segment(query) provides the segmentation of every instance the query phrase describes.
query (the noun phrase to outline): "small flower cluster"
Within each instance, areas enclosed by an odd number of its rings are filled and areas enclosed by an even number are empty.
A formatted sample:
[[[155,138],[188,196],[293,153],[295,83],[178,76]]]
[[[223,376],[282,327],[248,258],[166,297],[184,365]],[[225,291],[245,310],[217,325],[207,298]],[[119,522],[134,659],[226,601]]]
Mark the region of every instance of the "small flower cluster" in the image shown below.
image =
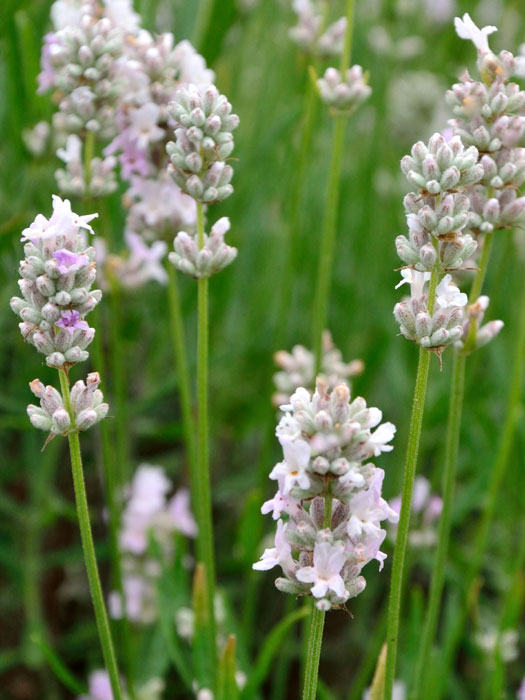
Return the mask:
[[[490,51],[487,36],[498,29],[490,26],[478,29],[467,13],[462,19],[456,18],[456,29],[460,37],[472,40],[478,52],[478,65],[482,80],[475,80],[466,72],[458,83],[447,92],[446,98],[455,116],[449,123],[455,134],[459,135],[465,144],[476,146],[480,153],[479,164],[483,167],[484,175],[479,184],[469,192],[472,210],[468,228],[475,232],[489,233],[496,229],[522,226],[525,222],[525,197],[518,196],[517,189],[525,180],[525,151],[522,147],[525,136],[525,93],[518,84],[508,80],[519,67],[511,52],[503,51],[497,56]]]
[[[29,418],[34,427],[49,432],[53,435],[65,435],[76,430],[85,431],[104,418],[107,414],[109,407],[103,400],[102,392],[98,389],[100,378],[98,372],[88,374],[85,384],[82,380],[76,381],[71,390],[70,397],[72,412],[71,417],[65,406],[61,395],[53,386],[45,386],[38,378],[29,383],[30,388],[33,393],[40,401],[40,407],[31,404],[26,408]]]
[[[297,16],[297,25],[289,30],[289,36],[297,45],[300,49],[313,55],[326,56],[338,56],[342,51],[347,22],[345,17],[340,18],[324,29],[322,3],[318,0],[293,0],[292,7]]]
[[[273,377],[276,390],[272,398],[272,403],[277,407],[283,404],[289,403],[291,395],[300,387],[313,386],[314,382],[315,362],[314,354],[302,345],[295,345],[290,353],[282,350],[275,353],[274,360],[279,370]],[[349,379],[360,374],[364,371],[364,362],[358,359],[346,364],[343,360],[341,351],[334,345],[330,332],[325,330],[323,334],[323,353],[320,377],[327,385],[329,389],[333,389],[338,383],[345,382],[349,385]]]
[[[396,287],[408,282],[411,288],[411,298],[395,305],[394,314],[403,336],[440,355],[446,346],[457,343],[459,347],[471,313],[466,308],[468,297],[459,291],[448,272],[466,268],[478,247],[478,242],[469,231],[472,219],[470,193],[484,177],[485,170],[475,146],[465,148],[459,135],[454,136],[448,141],[440,134],[436,133],[431,138],[427,146],[420,141],[413,146],[411,153],[401,160],[401,169],[409,181],[418,190],[405,195],[404,203],[408,227],[408,236],[399,235],[396,239],[397,254],[408,267],[402,270],[402,280]],[[437,279],[431,296],[431,274]],[[502,324],[489,326],[492,331],[500,330]]]
[[[441,514],[443,503],[441,497],[436,494],[432,494],[430,482],[424,477],[419,476],[414,480],[414,485],[411,504],[411,523],[416,522],[416,526],[411,528],[409,535],[409,543],[415,547],[431,547],[435,544],[437,536],[435,525]],[[390,507],[399,514],[401,510],[401,497],[399,496],[389,502]],[[392,524],[389,529],[389,535],[395,540],[397,533],[397,524]]]
[[[115,134],[115,108],[119,90],[119,82],[115,80],[118,61],[123,54],[125,26],[121,24],[125,17],[133,17],[130,3],[119,0],[110,0],[103,4],[93,0],[76,3],[54,2],[51,13],[55,30],[44,38],[42,57],[42,70],[39,76],[39,92],[53,89],[58,100],[59,111],[54,115],[54,125],[58,130],[68,133],[91,131],[99,134],[102,138]]]
[[[233,173],[232,167],[225,162],[232,152],[234,147],[233,132],[239,124],[239,117],[231,112],[232,108],[226,97],[220,94],[214,85],[209,85],[204,90],[195,85],[177,88],[174,101],[168,105],[168,113],[177,125],[174,132],[175,140],[167,144],[166,149],[171,161],[169,170],[178,186],[197,201],[205,203],[220,201],[231,195],[234,189],[230,183]]]
[[[93,339],[95,331],[88,324],[84,317],[100,302],[102,291],[90,289],[96,277],[95,249],[86,245],[86,232],[94,233],[90,223],[98,214],[80,216],[72,211],[70,202],[53,194],[53,215],[48,219],[40,213],[22,235],[25,257],[20,263],[20,275],[19,286],[23,296],[11,298],[11,308],[23,320],[19,325],[22,336],[46,356],[46,363],[67,374],[71,366],[88,358],[89,354],[86,349]],[[95,372],[88,374],[86,381],[77,381],[72,388],[68,388],[69,396],[62,396],[51,386],[45,386],[38,378],[30,383],[31,392],[40,400],[40,407],[29,404],[27,411],[31,422],[36,428],[50,432],[50,437],[86,430],[107,416],[108,407],[99,388],[100,376]]]
[[[63,193],[82,198],[88,191],[91,196],[97,197],[112,194],[117,188],[117,183],[115,175],[116,160],[114,156],[107,156],[103,158],[97,157],[91,159],[89,170],[89,181],[86,181],[86,173],[82,156],[82,142],[77,134],[69,134],[64,148],[57,149],[57,157],[64,162],[65,167],[56,170],[55,175],[59,188]]]
[[[108,672],[105,670],[96,670],[90,673],[88,681],[88,692],[78,697],[78,700],[114,700]],[[159,678],[153,678],[136,688],[134,694],[135,700],[161,700],[165,685],[163,680]],[[128,695],[124,690],[124,700],[128,700]]]
[[[407,282],[410,286],[411,294],[410,299],[397,303],[394,309],[394,315],[400,326],[401,333],[404,337],[417,343],[423,347],[440,353],[444,347],[460,340],[463,335],[463,308],[468,302],[466,294],[462,293],[452,281],[451,275],[447,274],[436,287],[435,309],[432,314],[428,308],[428,289],[425,284],[430,281],[430,273],[411,270],[402,270],[402,280],[397,286]]]
[[[174,251],[169,253],[169,261],[181,272],[195,278],[209,277],[217,273],[233,262],[237,255],[237,249],[224,243],[224,236],[230,228],[230,223],[228,217],[222,217],[211,227],[209,235],[204,234],[202,246],[199,247],[197,237],[182,231],[178,233],[174,241]]]
[[[23,319],[19,326],[23,337],[45,355],[47,364],[54,367],[62,368],[87,359],[89,355],[86,349],[93,339],[95,331],[86,323],[85,316],[98,304],[102,295],[101,291],[90,289],[96,277],[94,248],[86,246],[84,232],[94,233],[90,223],[98,214],[80,216],[72,212],[70,202],[53,195],[53,215],[48,219],[40,213],[31,225],[23,231],[21,240],[25,242],[24,251],[25,257],[20,264],[21,279],[19,285],[23,298],[15,297],[11,298],[11,308]]]
[[[323,77],[317,80],[317,84],[322,101],[331,108],[334,114],[351,114],[369,97],[372,91],[363,75],[363,71],[362,67],[358,65],[354,65],[342,75],[338,69],[331,67],[327,68]]]
[[[305,388],[298,389],[291,398],[289,405],[280,407],[284,413],[275,431],[283,449],[284,459],[273,467],[270,478],[278,482],[278,493],[262,506],[262,513],[271,513],[278,522],[274,548],[266,549],[254,568],[265,571],[279,564],[285,576],[276,580],[276,586],[283,591],[298,595],[312,595],[321,611],[342,605],[365,588],[365,580],[361,574],[363,567],[373,559],[379,560],[381,569],[386,555],[378,550],[386,535],[380,524],[385,519],[395,521],[398,516],[381,496],[384,472],[366,460],[392,449],[389,444],[395,433],[395,428],[390,422],[379,425],[382,415],[378,408],[367,408],[365,400],[359,397],[351,401],[348,387],[343,382],[330,390],[324,381],[318,379],[316,390],[312,396]],[[284,512],[288,517],[287,523],[280,517]]]
[[[122,518],[122,527],[119,538],[119,544],[122,557],[124,602],[118,592],[111,592],[109,599],[110,614],[115,618],[120,618],[125,613],[129,620],[147,625],[157,619],[157,613],[155,582],[161,572],[159,562],[149,554],[149,536],[154,537],[161,549],[165,559],[169,560],[173,554],[175,531],[189,537],[195,537],[197,528],[189,506],[189,492],[184,489],[179,490],[168,500],[168,494],[171,489],[171,484],[161,467],[144,464],[139,467],[128,490],[127,501]]]

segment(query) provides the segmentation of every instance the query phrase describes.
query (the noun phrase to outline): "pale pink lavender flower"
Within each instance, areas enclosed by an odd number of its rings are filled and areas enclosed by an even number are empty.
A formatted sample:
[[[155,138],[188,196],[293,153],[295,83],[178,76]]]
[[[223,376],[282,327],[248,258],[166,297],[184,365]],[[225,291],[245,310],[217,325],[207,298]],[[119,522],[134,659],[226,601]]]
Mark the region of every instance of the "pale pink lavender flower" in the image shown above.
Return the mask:
[[[310,484],[310,480],[306,471],[309,464],[311,452],[310,446],[303,439],[291,440],[283,437],[279,439],[283,448],[284,458],[282,462],[277,463],[270,474],[270,479],[276,480],[280,477],[284,477],[282,495],[287,496],[295,485],[303,489],[309,488]]]
[[[53,215],[48,219],[41,214],[38,214],[32,224],[22,232],[21,241],[31,241],[44,240],[58,235],[62,235],[68,238],[78,233],[78,229],[84,229],[94,235],[94,231],[89,222],[98,217],[98,213],[80,216],[72,211],[70,200],[62,200],[58,195],[52,195],[53,207]]]
[[[406,268],[401,270],[401,281],[395,286],[395,290],[406,283],[409,284],[412,298],[417,299],[421,298],[423,295],[425,283],[430,280],[431,274],[430,272],[422,272],[412,269]]]
[[[269,549],[265,549],[260,561],[255,563],[252,568],[258,570],[268,570],[279,564],[284,569],[289,568],[293,568],[293,560],[291,556],[291,547],[285,536],[286,532],[287,526],[282,520],[278,520],[275,538],[275,546]]]
[[[71,272],[75,272],[89,264],[89,260],[88,256],[82,253],[74,253],[69,250],[63,248],[54,252],[53,256],[58,263],[58,270],[60,273],[65,275]]]
[[[330,590],[339,598],[345,597],[345,585],[341,572],[346,560],[345,547],[344,542],[338,541],[333,544],[326,542],[319,542],[315,544],[313,555],[313,566],[307,566],[298,570],[296,574],[298,580],[305,583],[313,583],[311,590],[312,595],[316,598],[320,599],[325,597]]]
[[[468,297],[465,293],[461,293],[457,286],[452,282],[452,278],[450,274],[446,274],[437,286],[436,291],[436,305],[441,308],[448,308],[453,306],[462,307],[468,303]]]
[[[489,53],[490,51],[488,40],[489,35],[497,31],[497,27],[493,26],[486,26],[480,29],[473,21],[468,13],[465,13],[462,18],[456,17],[454,21],[454,25],[457,33],[460,38],[472,41],[474,45],[479,53]]]
[[[74,310],[61,311],[61,316],[59,320],[55,322],[55,325],[65,330],[72,335],[75,330],[89,330],[89,324],[81,318],[79,312]]]
[[[525,677],[524,677],[520,686],[517,693],[517,700],[525,700]]]

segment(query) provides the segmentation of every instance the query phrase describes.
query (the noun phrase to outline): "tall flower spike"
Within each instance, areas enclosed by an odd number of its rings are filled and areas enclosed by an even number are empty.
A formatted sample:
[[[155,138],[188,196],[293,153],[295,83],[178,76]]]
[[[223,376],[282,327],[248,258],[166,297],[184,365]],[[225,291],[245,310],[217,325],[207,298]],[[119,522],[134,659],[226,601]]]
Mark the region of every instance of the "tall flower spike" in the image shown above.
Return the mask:
[[[19,326],[23,337],[45,355],[47,364],[59,368],[87,360],[89,354],[86,349],[93,339],[95,331],[84,321],[87,314],[98,304],[102,295],[101,291],[91,289],[96,277],[94,248],[86,246],[84,232],[94,233],[89,221],[99,215],[80,216],[72,212],[69,201],[53,195],[53,215],[48,219],[39,214],[31,225],[23,231],[25,259],[20,262],[21,279],[18,284],[23,296],[11,298],[11,308],[23,319]]]
[[[332,389],[320,378],[313,396],[304,388],[300,388],[291,396],[290,404],[282,407],[284,412],[276,431],[283,450],[283,460],[274,466],[269,478],[278,482],[278,491],[274,498],[262,506],[262,513],[271,513],[278,522],[274,546],[265,550],[260,561],[253,565],[253,569],[266,570],[280,565],[284,575],[275,582],[280,590],[298,595],[312,595],[320,611],[341,605],[364,590],[365,582],[361,572],[366,563],[376,558],[381,569],[385,556],[379,549],[386,534],[380,523],[385,520],[396,521],[397,515],[380,495],[384,472],[366,460],[392,449],[390,444],[396,429],[391,423],[385,423],[373,430],[381,421],[381,411],[375,408],[367,408],[365,400],[359,397],[351,401],[348,387],[343,382]]]
[[[232,108],[226,97],[220,94],[214,84],[202,89],[194,85],[178,88],[174,100],[168,107],[169,114],[176,124],[174,142],[169,142],[166,148],[171,160],[170,171],[179,187],[199,202],[206,203],[222,200],[232,194],[233,188],[230,183],[233,173],[232,167],[225,162],[233,151],[234,143],[232,132],[236,129],[239,123],[239,117],[231,112]]]

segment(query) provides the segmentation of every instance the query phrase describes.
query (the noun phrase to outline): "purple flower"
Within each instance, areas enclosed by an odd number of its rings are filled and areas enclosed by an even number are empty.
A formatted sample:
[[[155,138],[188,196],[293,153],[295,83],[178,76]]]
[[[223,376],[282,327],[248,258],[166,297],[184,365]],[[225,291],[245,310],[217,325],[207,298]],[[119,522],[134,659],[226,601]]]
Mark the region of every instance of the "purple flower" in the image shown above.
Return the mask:
[[[89,264],[89,260],[87,255],[74,253],[64,248],[63,248],[54,252],[53,257],[58,261],[58,269],[61,274],[67,274],[70,272],[75,272]]]
[[[61,318],[54,324],[57,326],[67,331],[72,335],[76,329],[89,330],[89,326],[86,321],[80,318],[79,312],[74,310],[61,311]]]

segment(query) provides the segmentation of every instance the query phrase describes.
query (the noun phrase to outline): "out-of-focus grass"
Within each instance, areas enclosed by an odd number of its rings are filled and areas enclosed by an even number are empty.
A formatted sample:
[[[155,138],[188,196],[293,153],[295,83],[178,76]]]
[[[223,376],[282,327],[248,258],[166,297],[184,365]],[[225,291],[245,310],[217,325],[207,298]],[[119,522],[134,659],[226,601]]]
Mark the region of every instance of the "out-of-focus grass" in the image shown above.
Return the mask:
[[[258,487],[260,467],[268,472],[277,456],[276,446],[261,466],[261,455],[275,414],[270,405],[273,338],[279,323],[288,348],[297,343],[310,345],[313,286],[327,170],[330,117],[319,108],[304,200],[294,282],[285,318],[277,318],[283,255],[305,83],[305,63],[286,35],[293,18],[286,1],[262,0],[254,11],[241,15],[234,0],[217,1],[201,48],[242,120],[236,136],[235,194],[212,212],[232,218],[231,243],[240,249],[237,262],[211,282],[211,383],[212,459],[219,577],[237,615],[243,608],[258,529],[267,527],[258,514],[257,496],[248,496]],[[60,697],[28,635],[35,623],[47,630],[65,662],[84,679],[87,665],[98,662],[95,632],[88,603],[66,601],[58,592],[72,568],[82,564],[75,523],[70,519],[71,483],[64,444],[55,446],[56,461],[41,459],[41,436],[35,434],[25,416],[29,379],[54,380],[54,374],[21,338],[7,301],[16,290],[19,233],[39,211],[49,211],[56,161],[52,155],[35,161],[24,148],[20,132],[52,114],[48,96],[35,96],[41,38],[47,29],[50,1],[4,2],[0,19],[0,160],[3,173],[0,194],[0,545],[1,685],[6,698]],[[392,313],[398,262],[392,242],[404,229],[398,161],[415,140],[429,137],[429,122],[411,123],[411,113],[397,115],[409,124],[406,141],[393,129],[389,86],[408,70],[430,70],[447,86],[475,57],[471,45],[456,38],[451,23],[439,25],[425,19],[423,10],[405,15],[388,3],[374,19],[368,2],[358,6],[353,59],[370,70],[373,98],[352,118],[347,129],[337,244],[329,318],[334,339],[347,360],[362,357],[367,371],[355,381],[354,389],[398,426],[395,452],[382,456],[388,497],[399,492],[417,353],[414,346],[398,336]],[[440,639],[445,643],[452,633],[463,574],[503,422],[518,308],[513,303],[523,278],[509,232],[498,235],[485,289],[491,296],[490,316],[506,322],[501,336],[469,363],[451,551]],[[128,426],[134,466],[144,460],[164,465],[175,481],[185,480],[172,352],[168,344],[165,290],[153,284],[124,298],[123,357],[128,384]],[[447,680],[449,697],[459,700],[478,696],[484,662],[473,644],[473,632],[491,610],[508,611],[503,598],[516,587],[514,563],[525,492],[523,412],[507,478],[503,487],[483,576],[484,588],[474,603],[453,673]],[[358,698],[371,676],[359,671],[365,657],[381,641],[375,633],[387,598],[390,566],[381,574],[369,565],[367,591],[351,604],[354,620],[335,612],[327,621],[321,675],[338,697]],[[433,361],[419,468],[439,489],[451,360],[445,353],[443,373]],[[399,674],[409,681],[417,651],[431,556],[413,555],[413,572],[405,600]],[[178,40],[192,35],[196,2],[139,2],[151,29],[172,25]],[[256,650],[285,607],[282,595],[272,588],[272,575],[258,579],[265,606],[257,608],[249,645]],[[494,47],[516,50],[524,35],[518,2],[505,2],[492,11],[501,33],[493,38]],[[369,41],[371,28],[383,26],[397,43],[410,34],[423,38],[423,52],[410,60],[374,52]],[[90,492],[97,534],[103,534],[101,482],[94,467],[93,436],[84,440]],[[195,287],[191,280],[180,279],[193,372],[195,362]],[[521,659],[509,666],[505,684],[509,699],[517,686],[525,658],[522,646]],[[121,241],[123,219],[116,194],[111,205],[112,238]],[[23,606],[32,610],[29,627]],[[472,11],[472,2],[459,9]]]

